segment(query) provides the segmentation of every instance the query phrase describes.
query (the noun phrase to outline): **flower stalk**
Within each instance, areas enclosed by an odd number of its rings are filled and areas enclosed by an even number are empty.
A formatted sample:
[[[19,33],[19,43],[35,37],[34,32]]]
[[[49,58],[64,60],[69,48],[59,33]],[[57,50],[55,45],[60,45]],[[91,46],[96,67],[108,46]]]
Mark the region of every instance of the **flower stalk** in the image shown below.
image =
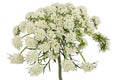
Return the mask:
[[[26,46],[20,53],[20,55],[29,47]]]
[[[62,80],[62,73],[61,60],[61,55],[59,55],[58,60],[58,74],[59,80]]]
[[[79,53],[82,58],[85,63],[86,61],[84,57],[81,52]]]
[[[80,55],[84,62],[86,62],[86,60],[83,55],[79,50],[80,49],[77,49],[79,54],[80,54]]]
[[[22,38],[24,38],[30,34],[24,34],[26,35],[22,36]]]

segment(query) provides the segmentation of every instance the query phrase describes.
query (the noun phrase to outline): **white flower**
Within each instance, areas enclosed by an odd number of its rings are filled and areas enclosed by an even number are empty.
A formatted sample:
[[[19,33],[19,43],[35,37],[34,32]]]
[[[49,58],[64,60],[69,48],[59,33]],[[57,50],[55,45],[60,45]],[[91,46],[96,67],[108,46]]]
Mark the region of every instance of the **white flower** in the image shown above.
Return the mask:
[[[50,6],[53,6],[58,7],[60,4],[59,3],[55,3]]]
[[[67,3],[64,5],[68,8],[67,9],[72,11],[72,10],[76,8],[70,3]]]
[[[56,53],[60,52],[59,51],[60,46],[58,42],[54,40],[54,41],[51,42],[51,47],[54,51]]]
[[[15,36],[19,34],[20,33],[19,26],[15,26],[13,30],[13,33]]]
[[[86,29],[87,33],[90,34],[94,32],[95,30],[94,24],[90,23],[86,23],[87,28]]]
[[[57,13],[53,12],[55,13],[53,13],[50,15],[48,16],[50,16],[50,20],[53,21],[54,21],[55,17],[56,19]]]
[[[11,63],[14,64],[22,64],[24,61],[24,57],[22,55],[18,54],[13,54],[15,55],[10,55],[9,58]]]
[[[36,10],[36,14],[38,12],[42,13],[46,13],[44,11],[44,8],[39,8]]]
[[[89,22],[90,20],[89,15],[85,14],[87,15],[82,16],[82,18],[85,23],[85,24]]]
[[[65,17],[61,16],[57,16],[53,19],[55,20],[53,20],[57,27],[61,27],[62,29],[63,25],[63,21],[64,23],[63,18]]]
[[[66,73],[66,71],[71,71],[75,70],[75,66],[73,62],[70,60],[64,60],[62,63],[62,67]]]
[[[54,13],[56,13],[56,7],[54,6],[49,6],[45,8],[45,11],[48,16],[49,16]]]
[[[66,17],[64,17],[63,27],[66,29],[73,29],[74,27],[74,25],[73,16],[69,15],[66,15]]]
[[[96,27],[97,26],[101,23],[101,22],[99,18],[100,17],[94,16],[92,16],[92,19]]]
[[[87,9],[83,6],[79,6],[78,8],[82,14],[82,15],[86,15],[87,13]]]
[[[65,46],[65,49],[68,54],[73,54],[77,52],[77,49],[74,47],[69,47]]]
[[[86,72],[89,72],[96,68],[96,63],[92,63],[86,62],[84,63],[82,63],[81,68],[82,69]]]
[[[48,25],[51,29],[56,29],[56,25],[55,24],[50,22]]]
[[[30,12],[26,14],[26,19],[34,18],[34,12]]]
[[[23,32],[25,31],[27,22],[25,21],[24,21],[20,23],[19,28],[20,31]]]
[[[36,18],[44,19],[46,14],[44,10],[44,8],[38,8],[35,13]]]
[[[76,8],[72,10],[72,16],[75,18],[73,19],[77,19],[80,20],[81,18],[80,13],[81,15],[81,13],[78,8]]]
[[[50,44],[46,42],[45,42],[42,44],[38,45],[38,47],[41,51],[45,52],[49,51],[50,47]]]
[[[36,29],[35,32],[35,39],[39,41],[43,41],[45,37],[46,33],[45,33],[44,29]]]
[[[35,24],[32,22],[28,22],[26,25],[28,35],[29,34],[34,34],[34,33],[36,29]]]
[[[62,27],[57,27],[56,30],[58,31],[55,32],[57,36],[61,38],[61,36],[65,35],[64,34],[64,31]]]
[[[45,17],[45,13],[37,12],[36,11],[35,16],[38,18],[44,18]]]
[[[75,40],[76,42],[76,36],[75,32],[71,32],[67,34],[65,34],[66,39],[65,37],[65,40],[68,42],[72,42],[72,44]]]
[[[34,62],[37,61],[39,57],[39,53],[36,51],[29,51],[27,55],[26,56],[26,61],[32,63],[30,62]]]
[[[57,59],[59,56],[59,54],[56,54],[51,51],[50,50],[48,57],[53,60]]]
[[[56,36],[54,32],[50,30],[51,31],[47,31],[46,38],[47,36],[47,39],[51,41],[54,40],[54,39]]]
[[[63,23],[64,24],[64,28],[67,29],[73,29],[74,28],[74,24],[73,21],[68,20]]]
[[[59,6],[58,4],[57,11],[59,14],[64,14],[68,13],[68,9],[67,8],[64,4],[60,4]]]
[[[43,65],[41,65],[38,63],[36,64],[34,64],[30,69],[29,67],[29,72],[31,76],[37,76],[43,72]]]
[[[22,47],[22,43],[21,38],[22,37],[16,36],[12,39],[13,46],[18,49],[20,49]]]
[[[34,18],[39,18],[44,19],[45,17],[45,13],[43,12],[36,12],[34,16],[36,17]]]
[[[36,48],[37,44],[37,42],[34,38],[30,37],[27,37],[25,40],[26,46],[30,48]]]
[[[47,28],[48,25],[47,24],[45,20],[41,20],[37,22],[36,25],[38,28]]]

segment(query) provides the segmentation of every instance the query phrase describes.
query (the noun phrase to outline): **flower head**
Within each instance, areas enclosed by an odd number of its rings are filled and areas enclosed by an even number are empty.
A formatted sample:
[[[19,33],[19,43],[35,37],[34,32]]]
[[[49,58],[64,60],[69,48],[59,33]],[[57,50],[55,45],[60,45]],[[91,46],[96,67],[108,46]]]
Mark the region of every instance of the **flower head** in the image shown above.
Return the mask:
[[[36,18],[39,18],[44,19],[45,17],[45,13],[43,9],[44,8],[38,8],[40,9],[36,10],[35,15]]]
[[[82,14],[82,15],[86,15],[87,13],[87,9],[83,6],[79,6],[78,8]]]
[[[15,55],[10,55],[9,58],[11,63],[14,64],[22,64],[24,61],[24,57],[22,55],[18,54],[13,54]]]
[[[67,53],[69,54],[73,54],[77,52],[77,49],[74,47],[68,47],[66,46],[65,48]]]
[[[20,34],[19,26],[15,26],[13,30],[13,33],[15,36]]]
[[[50,44],[45,42],[45,43],[38,45],[38,48],[42,51],[44,52],[49,51],[50,47]]]
[[[22,47],[22,43],[21,38],[20,36],[15,36],[12,41],[14,47],[18,49],[20,49]]]
[[[56,36],[54,32],[52,31],[48,31],[46,35],[47,39],[51,41],[54,40],[54,39]]]
[[[19,28],[20,31],[23,32],[26,30],[26,25],[27,23],[28,22],[24,21],[20,23]]]
[[[65,19],[62,20],[64,20],[63,24],[64,28],[70,30],[74,28],[74,20],[73,19],[74,17],[70,15],[65,15],[67,16],[63,18]]]
[[[43,72],[43,65],[41,65],[38,63],[36,64],[33,65],[33,66],[29,68],[29,72],[31,76],[38,76],[39,74]]]
[[[50,22],[48,25],[52,30],[55,29],[56,29],[56,24]]]
[[[73,62],[70,60],[64,60],[62,63],[62,67],[64,70],[66,72],[75,70],[75,66]]]
[[[34,15],[36,14],[34,12],[30,12],[26,14],[26,19],[28,19],[31,20],[29,19],[36,17]]]
[[[66,40],[68,42],[72,42],[72,43],[76,41],[76,34],[73,32],[69,32],[71,33],[65,34]]]
[[[30,62],[34,62],[37,61],[39,57],[39,53],[36,51],[29,51],[25,58],[26,58],[26,61],[32,63]]]
[[[51,47],[54,51],[56,53],[60,52],[59,51],[60,46],[58,42],[55,40],[51,42]]]
[[[48,57],[53,60],[57,59],[59,56],[60,55],[56,53],[56,54],[51,51],[51,53],[50,51]]]
[[[28,22],[26,25],[28,35],[29,34],[33,34],[35,32],[36,28],[34,23],[32,22]]]
[[[47,28],[48,25],[47,24],[45,20],[41,20],[35,25],[39,28]]]
[[[98,26],[101,22],[99,18],[100,17],[94,16],[93,15],[92,19],[94,23],[95,26]]]
[[[39,29],[39,27],[36,31],[35,29],[35,39],[39,41],[43,41],[45,37],[46,34],[45,33],[44,29]]]
[[[81,68],[82,69],[86,72],[89,72],[96,68],[96,63],[92,63],[86,62],[84,63],[82,63]]]
[[[26,42],[26,46],[30,48],[36,48],[37,44],[37,42],[34,38],[30,37],[27,37],[25,41]]]

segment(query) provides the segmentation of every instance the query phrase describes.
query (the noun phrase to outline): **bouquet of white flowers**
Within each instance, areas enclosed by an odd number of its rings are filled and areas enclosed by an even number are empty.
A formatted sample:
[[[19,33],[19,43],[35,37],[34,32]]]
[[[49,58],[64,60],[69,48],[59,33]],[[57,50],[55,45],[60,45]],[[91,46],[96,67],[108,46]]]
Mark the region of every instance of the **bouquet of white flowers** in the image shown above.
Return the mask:
[[[96,62],[91,63],[87,62],[83,55],[82,54],[83,49],[87,46],[87,42],[85,38],[83,37],[86,35],[90,36],[94,41],[98,42],[99,48],[99,50],[104,52],[105,51],[110,48],[109,47],[109,39],[100,33],[95,31],[100,23],[100,19],[96,16],[89,17],[86,8],[82,6],[76,7],[69,3],[64,4],[60,4],[56,3],[52,5],[44,8],[39,8],[37,11],[28,13],[26,16],[26,20],[20,23],[19,25],[15,26],[13,32],[15,37],[13,39],[13,44],[16,49],[21,50],[20,53],[8,56],[12,64],[20,64],[26,61],[30,65],[29,70],[30,75],[35,76],[33,75],[38,75],[43,72],[45,71],[46,67],[51,68],[50,66],[50,62],[52,61],[56,62],[57,60],[58,62],[59,80],[62,80],[62,67],[64,71],[72,71],[77,69],[78,68],[82,69],[86,72],[88,72],[96,68]],[[82,65],[77,64],[73,56],[76,55],[80,56],[83,60],[84,61],[80,64]],[[28,51],[26,55],[23,54],[26,49]]]

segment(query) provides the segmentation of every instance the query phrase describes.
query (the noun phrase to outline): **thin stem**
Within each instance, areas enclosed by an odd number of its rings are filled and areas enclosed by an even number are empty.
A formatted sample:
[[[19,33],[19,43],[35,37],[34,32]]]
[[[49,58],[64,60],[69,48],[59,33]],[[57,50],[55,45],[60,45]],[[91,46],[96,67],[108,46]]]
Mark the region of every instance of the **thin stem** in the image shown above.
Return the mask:
[[[85,58],[84,57],[80,51],[80,56],[81,56],[84,62],[86,62]]]
[[[58,61],[58,74],[59,80],[62,80],[62,75],[61,62],[61,56],[59,54]]]
[[[65,59],[67,59],[67,53],[64,45],[63,50],[63,54],[65,55]]]
[[[21,37],[23,38],[29,35],[30,34],[27,34],[23,36]]]
[[[80,51],[78,49],[78,52],[82,58],[85,63],[86,61],[84,57]]]
[[[65,44],[61,38],[60,42],[61,46],[61,50],[63,50],[61,52],[63,55],[65,59],[67,59],[67,55],[66,52],[64,44],[65,46]]]
[[[72,60],[74,59],[70,56],[72,55],[69,55],[70,59],[76,67],[81,68]]]
[[[43,69],[43,73],[44,73],[46,68],[49,63],[50,65],[50,59],[45,65]]]
[[[20,53],[20,56],[27,48],[26,46]]]
[[[39,63],[40,63],[44,60],[45,60],[48,53],[47,51],[46,54],[45,52],[42,56],[38,57],[42,59],[39,59]],[[50,60],[49,61],[50,63]]]

